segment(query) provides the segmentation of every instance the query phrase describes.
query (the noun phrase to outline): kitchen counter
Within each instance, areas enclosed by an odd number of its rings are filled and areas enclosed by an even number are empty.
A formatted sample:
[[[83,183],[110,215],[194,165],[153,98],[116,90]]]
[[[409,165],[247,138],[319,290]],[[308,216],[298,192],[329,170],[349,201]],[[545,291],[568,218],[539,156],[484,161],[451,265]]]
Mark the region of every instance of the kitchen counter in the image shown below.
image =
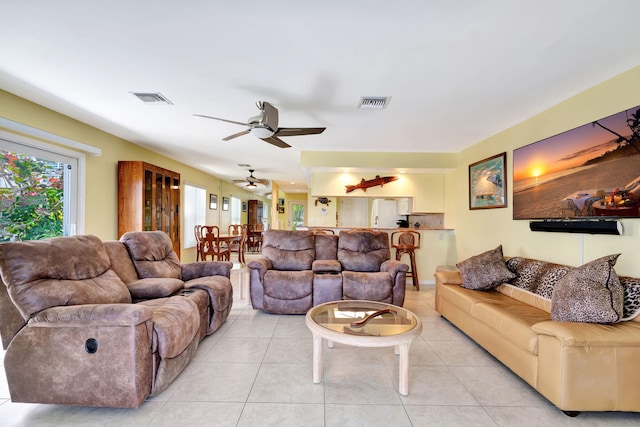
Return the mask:
[[[416,227],[402,228],[398,227],[394,228],[389,228],[377,227],[379,228],[371,227],[360,227],[363,228],[369,228],[373,230],[385,231],[389,232],[405,230],[422,231],[438,230],[439,231],[452,231],[455,229],[449,228],[426,227],[414,228]],[[326,227],[318,226],[300,226],[296,229],[300,230],[329,229],[336,230],[336,231],[353,229],[359,227],[338,227],[324,226]]]

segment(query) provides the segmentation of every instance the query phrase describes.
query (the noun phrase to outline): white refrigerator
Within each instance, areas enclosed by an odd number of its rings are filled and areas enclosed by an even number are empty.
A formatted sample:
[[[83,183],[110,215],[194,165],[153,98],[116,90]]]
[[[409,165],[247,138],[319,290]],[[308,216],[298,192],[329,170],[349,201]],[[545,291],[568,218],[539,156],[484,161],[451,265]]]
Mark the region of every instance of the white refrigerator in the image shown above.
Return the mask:
[[[404,218],[398,214],[398,202],[394,199],[375,199],[372,201],[371,218],[371,226],[375,228],[397,228],[397,221]]]

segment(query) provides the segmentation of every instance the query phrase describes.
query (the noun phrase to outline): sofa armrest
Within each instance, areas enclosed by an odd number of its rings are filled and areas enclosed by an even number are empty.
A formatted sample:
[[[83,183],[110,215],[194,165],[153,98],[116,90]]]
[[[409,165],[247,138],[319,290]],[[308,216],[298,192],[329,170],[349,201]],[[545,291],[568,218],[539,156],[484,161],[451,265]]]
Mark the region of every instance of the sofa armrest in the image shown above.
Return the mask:
[[[547,335],[557,338],[563,345],[571,347],[640,347],[640,323],[636,322],[621,322],[613,325],[588,323],[544,321],[535,324],[531,327],[533,331],[541,335]]]
[[[16,334],[6,352],[4,359],[5,370],[12,397],[16,402],[43,402],[69,405],[123,407],[136,408],[146,399],[151,390],[154,373],[152,352],[153,332],[152,310],[144,306],[131,303],[65,306],[58,306],[43,310],[32,317],[28,324]]]
[[[270,260],[266,258],[259,258],[248,262],[247,267],[251,270],[257,270],[262,278],[267,270],[274,268]]]
[[[142,305],[134,304],[89,304],[85,305],[65,306],[58,306],[43,310],[32,317],[29,321],[28,327],[76,327],[99,326],[134,326],[152,319],[153,314],[151,309]]]
[[[460,272],[455,268],[447,266],[438,266],[434,275],[437,283],[444,284],[455,284],[459,285],[463,283],[463,281]]]
[[[395,281],[396,276],[400,271],[406,273],[410,267],[408,265],[400,261],[392,260],[387,260],[382,263],[380,270],[382,272],[388,272]]]
[[[147,278],[136,280],[127,284],[130,294],[134,301],[144,300],[167,297],[172,295],[178,291],[184,288],[184,283],[182,280],[173,278]]]
[[[230,279],[230,272],[233,266],[233,263],[226,261],[203,261],[191,263],[182,264],[182,280],[187,281],[197,278],[209,276],[224,276]]]

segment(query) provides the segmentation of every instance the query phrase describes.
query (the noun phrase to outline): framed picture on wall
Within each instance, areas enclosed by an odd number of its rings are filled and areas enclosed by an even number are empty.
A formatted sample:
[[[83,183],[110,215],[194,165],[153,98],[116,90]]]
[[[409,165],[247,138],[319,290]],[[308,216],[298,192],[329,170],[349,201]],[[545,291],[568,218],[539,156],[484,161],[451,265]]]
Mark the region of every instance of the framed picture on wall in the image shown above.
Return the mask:
[[[229,209],[229,198],[227,197],[223,197],[222,200],[222,210],[224,211],[228,211]]]
[[[283,214],[285,213],[285,209],[284,206],[278,206],[278,212],[279,214]]]
[[[210,194],[209,209],[214,210],[218,209],[217,208],[217,202],[218,196],[215,194]]]
[[[506,207],[506,181],[505,177],[506,161],[506,152],[499,154],[469,165],[469,210],[479,209],[502,208]]]
[[[242,212],[246,212],[247,210],[247,204],[246,202],[242,202]]]

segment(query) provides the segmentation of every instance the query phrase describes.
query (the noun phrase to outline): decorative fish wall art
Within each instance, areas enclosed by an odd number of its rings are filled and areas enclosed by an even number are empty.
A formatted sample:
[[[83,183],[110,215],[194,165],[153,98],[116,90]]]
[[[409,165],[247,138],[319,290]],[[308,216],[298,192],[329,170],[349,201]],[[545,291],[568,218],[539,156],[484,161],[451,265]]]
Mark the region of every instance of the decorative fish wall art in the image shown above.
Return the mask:
[[[380,177],[378,174],[374,179],[370,180],[365,180],[363,177],[359,184],[353,185],[346,185],[346,193],[349,193],[357,189],[361,189],[366,192],[366,189],[376,186],[382,186],[390,182],[397,180],[399,178],[396,176],[392,176]]]

